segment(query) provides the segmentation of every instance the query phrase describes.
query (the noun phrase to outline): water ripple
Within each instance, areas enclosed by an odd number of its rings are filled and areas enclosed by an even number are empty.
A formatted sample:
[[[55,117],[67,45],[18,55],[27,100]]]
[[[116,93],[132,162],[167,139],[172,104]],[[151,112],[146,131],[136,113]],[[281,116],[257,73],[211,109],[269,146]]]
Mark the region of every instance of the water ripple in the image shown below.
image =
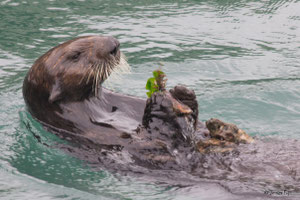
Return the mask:
[[[216,0],[204,1],[143,0],[139,1],[130,0],[126,1],[114,0],[90,1],[43,1],[25,0],[21,1],[5,0],[0,3],[0,113],[0,149],[2,153],[0,161],[0,194],[12,199],[94,199],[98,198],[111,199],[165,199],[211,197],[213,187],[206,187],[207,191],[196,188],[181,189],[164,187],[135,180],[121,180],[102,171],[92,171],[64,153],[44,146],[37,142],[30,131],[24,125],[24,121],[31,123],[32,130],[41,135],[45,142],[56,140],[25,114],[21,89],[23,80],[27,70],[37,58],[53,46],[77,36],[91,34],[115,36],[121,43],[121,49],[127,56],[132,67],[132,73],[119,80],[113,80],[112,85],[116,91],[146,98],[145,84],[151,73],[163,62],[163,68],[168,78],[167,87],[170,88],[178,84],[183,84],[195,90],[199,103],[201,120],[217,117],[236,124],[251,134],[259,136],[276,135],[295,138],[299,137],[300,111],[300,66],[299,62],[300,52],[300,22],[300,0],[282,0],[260,1],[255,0],[225,1]],[[221,189],[216,192],[217,199],[230,199],[235,198]],[[276,171],[276,167],[269,169]]]

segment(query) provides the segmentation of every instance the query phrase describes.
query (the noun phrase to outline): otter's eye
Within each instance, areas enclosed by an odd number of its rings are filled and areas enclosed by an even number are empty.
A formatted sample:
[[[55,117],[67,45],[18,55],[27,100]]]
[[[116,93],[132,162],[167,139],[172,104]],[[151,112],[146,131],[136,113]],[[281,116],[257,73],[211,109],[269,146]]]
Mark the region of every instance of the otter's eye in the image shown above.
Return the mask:
[[[76,60],[78,59],[81,53],[79,52],[77,52],[71,56],[71,59]]]

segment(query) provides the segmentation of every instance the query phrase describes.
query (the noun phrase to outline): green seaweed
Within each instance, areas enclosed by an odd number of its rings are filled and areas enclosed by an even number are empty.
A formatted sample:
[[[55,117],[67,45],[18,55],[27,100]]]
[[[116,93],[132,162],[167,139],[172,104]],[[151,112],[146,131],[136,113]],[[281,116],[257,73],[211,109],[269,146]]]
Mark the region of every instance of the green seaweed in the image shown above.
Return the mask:
[[[153,71],[153,77],[150,77],[147,81],[146,86],[146,90],[150,90],[146,93],[148,97],[151,97],[152,94],[159,91],[164,91],[165,89],[167,79],[165,79],[165,75],[166,76],[164,72],[160,70],[157,70]]]

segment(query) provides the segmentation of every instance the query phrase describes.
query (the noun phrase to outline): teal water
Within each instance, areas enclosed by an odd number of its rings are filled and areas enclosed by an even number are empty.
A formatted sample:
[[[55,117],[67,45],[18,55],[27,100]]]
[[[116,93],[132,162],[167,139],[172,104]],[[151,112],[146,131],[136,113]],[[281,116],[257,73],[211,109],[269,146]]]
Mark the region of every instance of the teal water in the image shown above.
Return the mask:
[[[0,199],[234,199],[232,195],[221,187],[205,185],[200,185],[184,188],[177,186],[159,183],[155,178],[144,179],[110,173],[104,170],[94,170],[81,161],[56,148],[39,143],[33,135],[39,135],[43,143],[54,144],[61,141],[46,131],[26,112],[22,94],[22,82],[27,71],[36,59],[53,46],[77,36],[93,34],[112,35],[121,42],[121,50],[125,53],[132,68],[132,73],[105,84],[116,91],[146,98],[145,84],[152,71],[162,64],[168,78],[168,87],[183,84],[195,90],[199,103],[201,121],[214,117],[236,124],[253,136],[263,137],[268,136],[284,138],[300,138],[300,0],[275,0],[265,1],[249,0],[173,1],[169,0],[161,1],[156,0],[126,1],[119,0],[79,1],[14,1],[6,0],[0,2],[0,158]]]

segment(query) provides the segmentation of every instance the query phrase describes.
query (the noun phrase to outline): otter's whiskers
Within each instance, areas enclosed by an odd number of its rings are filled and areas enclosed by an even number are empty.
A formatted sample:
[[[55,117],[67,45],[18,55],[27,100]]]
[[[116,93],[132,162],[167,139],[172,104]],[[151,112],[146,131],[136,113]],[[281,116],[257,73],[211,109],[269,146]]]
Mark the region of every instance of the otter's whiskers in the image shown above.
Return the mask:
[[[111,63],[113,63],[109,66],[113,66],[110,71],[110,75],[107,79],[105,83],[105,85],[111,88],[112,87],[112,83],[114,83],[117,81],[115,80],[120,80],[123,74],[129,74],[131,70],[130,66],[127,61],[126,56],[122,53],[121,52],[120,58],[118,62],[114,59],[111,60]]]
[[[108,82],[108,84],[114,80],[116,80],[120,79],[121,75],[125,74],[130,72],[130,67],[124,54],[122,52],[120,55],[120,59],[116,59],[115,57],[112,57],[100,63],[95,63],[90,65],[87,70],[86,74],[87,74],[86,84],[89,84],[91,79],[92,79],[92,91],[96,97],[98,95],[98,91],[99,87],[104,81]]]

